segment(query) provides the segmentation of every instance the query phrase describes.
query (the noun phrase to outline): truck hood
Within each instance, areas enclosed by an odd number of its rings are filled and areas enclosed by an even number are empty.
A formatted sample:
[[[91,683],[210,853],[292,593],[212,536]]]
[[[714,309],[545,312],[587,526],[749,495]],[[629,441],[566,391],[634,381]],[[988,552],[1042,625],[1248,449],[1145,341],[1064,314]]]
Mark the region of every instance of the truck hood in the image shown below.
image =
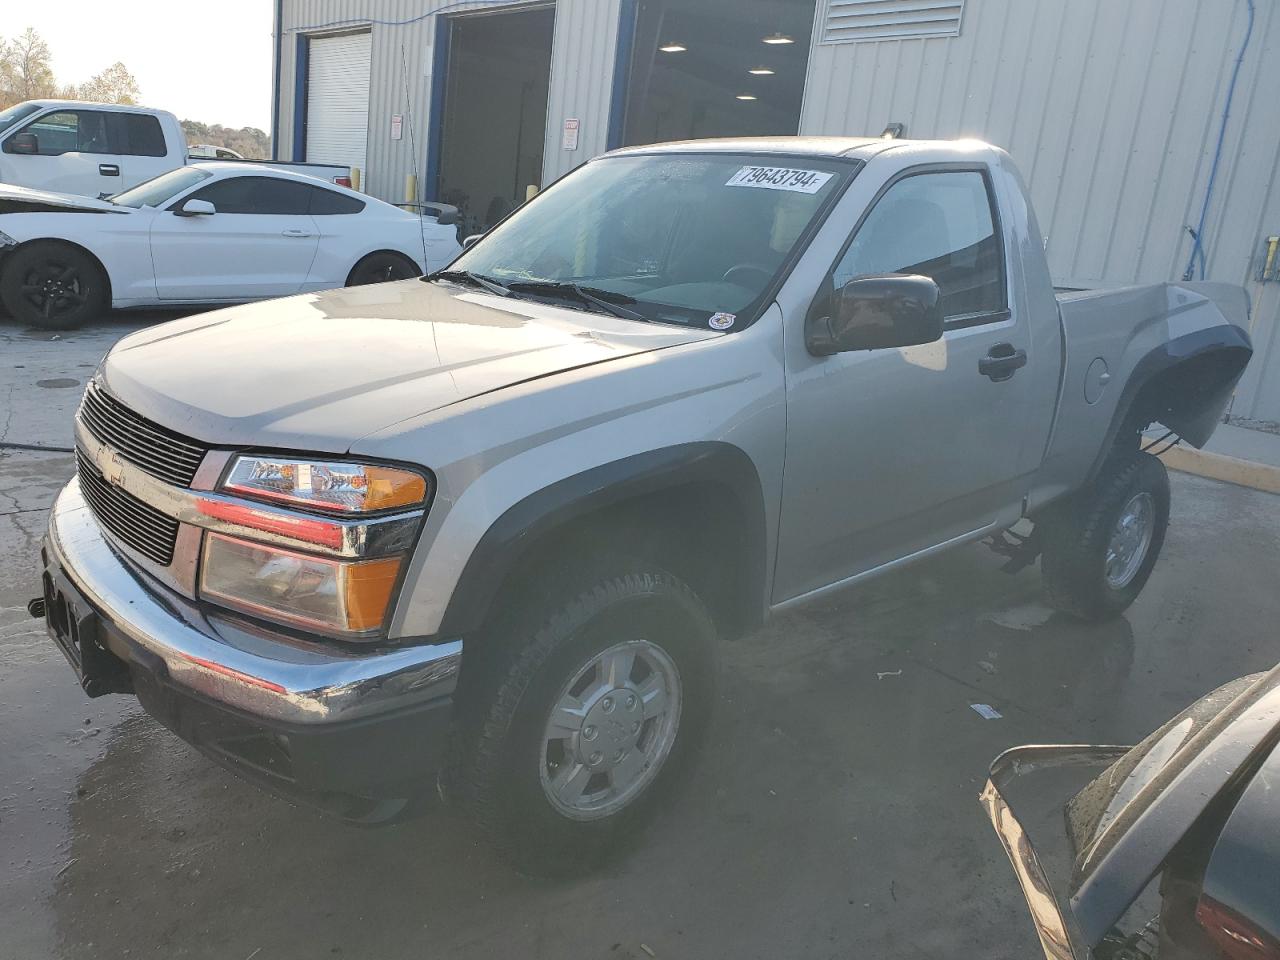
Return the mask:
[[[33,189],[14,185],[0,183],[0,213],[47,212],[51,209],[101,213],[132,213],[133,208],[114,205],[106,201],[88,197]]]
[[[501,388],[577,368],[721,335],[709,330],[635,322],[415,279],[292,297],[198,315],[149,328],[122,339],[104,360],[98,376],[108,391],[144,417],[213,446],[251,446],[344,453],[359,438],[400,421]]]

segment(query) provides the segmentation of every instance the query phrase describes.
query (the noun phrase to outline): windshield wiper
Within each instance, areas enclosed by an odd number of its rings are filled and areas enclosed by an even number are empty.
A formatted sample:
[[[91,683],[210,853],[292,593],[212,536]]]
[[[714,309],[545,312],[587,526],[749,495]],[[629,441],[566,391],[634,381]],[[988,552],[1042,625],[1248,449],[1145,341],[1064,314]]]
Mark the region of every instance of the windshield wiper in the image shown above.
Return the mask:
[[[511,289],[487,277],[465,270],[445,270],[428,275],[423,279],[430,281],[441,279],[457,282],[468,282],[473,285],[480,287],[496,295],[506,297],[512,296]]]
[[[625,294],[593,287],[585,287],[573,282],[561,281],[514,281],[508,285],[511,291],[553,296],[567,294],[586,304],[592,305],[618,318],[647,322],[649,318],[635,311],[629,310],[619,304],[636,304],[636,299]]]

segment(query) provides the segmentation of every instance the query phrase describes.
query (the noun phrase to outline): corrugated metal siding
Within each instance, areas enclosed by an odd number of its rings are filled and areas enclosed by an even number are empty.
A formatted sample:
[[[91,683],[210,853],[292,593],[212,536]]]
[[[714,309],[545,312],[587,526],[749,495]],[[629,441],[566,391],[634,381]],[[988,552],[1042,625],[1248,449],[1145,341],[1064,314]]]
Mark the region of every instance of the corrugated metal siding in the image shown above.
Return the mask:
[[[433,43],[437,9],[458,14],[506,5],[492,2],[459,3],[455,0],[283,0],[282,21],[284,33],[279,91],[280,133],[279,157],[292,156],[295,35],[300,30],[311,33],[369,23],[372,35],[372,60],[367,161],[363,186],[367,193],[392,202],[403,201],[406,175],[415,172],[413,147],[416,143],[416,170],[420,183],[425,173]],[[543,177],[545,184],[605,149],[620,0],[561,0],[557,4]],[[562,121],[570,117],[581,119],[580,146],[575,153],[560,150]],[[404,115],[403,139],[394,142],[390,137],[391,116]]]
[[[606,149],[621,0],[557,0],[557,14],[549,95],[547,140],[544,157],[543,183],[549,183]],[[570,118],[580,119],[579,146],[575,152],[562,150],[563,121]]]
[[[800,132],[812,134],[878,134],[890,120],[906,123],[908,137],[978,137],[1009,149],[1028,179],[1055,280],[1080,286],[1179,279],[1191,248],[1185,225],[1197,220],[1234,58],[1245,33],[1245,0],[1069,0],[967,0],[960,37],[813,45]],[[1265,235],[1280,233],[1280,112],[1274,105],[1280,18],[1276,2],[1258,2],[1253,38],[1242,67],[1206,231],[1207,278],[1234,283],[1250,281],[1258,267]],[[1280,420],[1280,295],[1248,282],[1255,299],[1254,334],[1257,354],[1233,410],[1244,417]]]

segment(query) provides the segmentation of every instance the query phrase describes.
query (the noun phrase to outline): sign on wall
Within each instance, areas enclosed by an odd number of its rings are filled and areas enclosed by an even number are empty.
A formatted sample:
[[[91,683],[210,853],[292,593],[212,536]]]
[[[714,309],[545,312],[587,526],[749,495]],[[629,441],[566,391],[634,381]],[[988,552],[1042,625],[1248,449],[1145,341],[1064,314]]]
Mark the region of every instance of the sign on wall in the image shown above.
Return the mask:
[[[576,118],[566,118],[563,123],[563,135],[562,142],[564,151],[577,151],[579,143],[580,119]]]

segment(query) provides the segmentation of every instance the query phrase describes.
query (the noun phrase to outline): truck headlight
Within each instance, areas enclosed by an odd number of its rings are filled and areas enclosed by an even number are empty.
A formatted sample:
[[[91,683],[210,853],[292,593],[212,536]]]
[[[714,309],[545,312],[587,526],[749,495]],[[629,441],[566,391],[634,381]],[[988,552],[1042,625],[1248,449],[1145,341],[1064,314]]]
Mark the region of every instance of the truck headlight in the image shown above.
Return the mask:
[[[210,497],[200,504],[201,511],[232,526],[206,532],[199,581],[200,598],[276,621],[355,639],[372,639],[384,629],[410,544],[406,524],[416,527],[431,493],[426,471],[364,463],[267,454],[249,454],[235,457],[219,485],[219,491],[236,497]],[[250,499],[273,505],[275,509],[254,506]],[[375,529],[384,536],[376,541],[371,531]]]
[[[235,459],[221,486],[223,490],[265,500],[342,513],[364,513],[416,506],[424,502],[428,493],[427,480],[422,474],[406,469],[359,463],[310,460],[270,456],[240,456]]]
[[[305,554],[210,532],[206,536],[200,583],[201,596],[247,612],[330,633],[355,634],[379,630],[384,625],[401,568],[402,555],[352,562]]]

